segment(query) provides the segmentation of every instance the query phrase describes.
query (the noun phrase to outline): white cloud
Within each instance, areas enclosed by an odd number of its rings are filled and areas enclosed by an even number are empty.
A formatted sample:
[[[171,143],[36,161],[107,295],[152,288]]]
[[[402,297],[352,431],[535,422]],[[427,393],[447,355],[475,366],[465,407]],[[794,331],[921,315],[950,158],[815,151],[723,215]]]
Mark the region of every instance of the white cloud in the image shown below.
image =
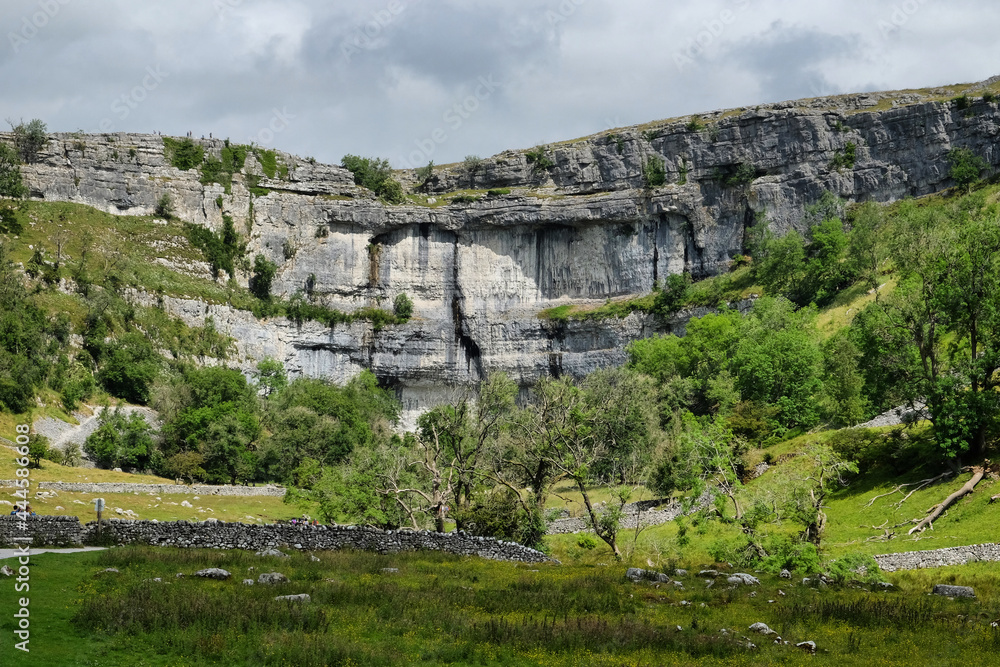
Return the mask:
[[[9,31],[0,49],[0,78],[4,83],[1,117],[42,117],[53,130],[95,130],[109,117],[117,130],[225,136],[240,140],[259,135],[279,109],[296,116],[270,145],[333,162],[346,153],[387,156],[397,164],[415,154],[437,128],[445,130],[448,139],[434,143],[432,159],[440,163],[599,132],[611,126],[831,92],[935,85],[983,79],[993,74],[1000,46],[991,33],[1000,20],[1000,7],[980,0],[949,4],[941,0],[828,0],[805,3],[788,0],[709,0],[697,3],[659,0],[377,0],[329,3],[318,0],[172,0],[168,3],[50,0],[44,6],[59,8],[31,27],[42,5],[38,0],[11,0],[0,5],[0,21]],[[112,111],[112,104],[139,85],[151,65],[170,75],[123,119]],[[503,82],[454,125],[445,114],[475,95],[481,76]],[[678,53],[691,60],[678,65]]]

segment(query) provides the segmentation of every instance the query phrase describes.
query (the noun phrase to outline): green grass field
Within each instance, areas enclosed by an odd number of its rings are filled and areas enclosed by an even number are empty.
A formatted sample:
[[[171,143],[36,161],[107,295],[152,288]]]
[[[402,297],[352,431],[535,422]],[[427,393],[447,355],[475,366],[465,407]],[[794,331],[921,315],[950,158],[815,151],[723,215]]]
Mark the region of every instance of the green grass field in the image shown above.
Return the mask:
[[[30,585],[31,653],[16,652],[10,639],[0,647],[1,664],[115,667],[229,665],[590,665],[831,665],[994,664],[1000,645],[1000,632],[989,625],[1000,615],[1000,587],[990,566],[974,565],[892,575],[895,591],[876,593],[848,586],[818,589],[763,574],[758,587],[731,587],[723,578],[710,588],[695,574],[678,577],[685,587],[626,582],[623,565],[522,565],[428,553],[385,555],[354,552],[318,552],[319,563],[300,553],[288,559],[255,557],[254,553],[129,547],[79,554],[39,554],[31,557]],[[954,600],[925,596],[934,583],[943,581],[976,586],[977,600]],[[816,641],[816,657],[746,630],[760,620],[791,642]],[[0,595],[2,635],[11,638],[15,620],[5,611],[17,608],[11,584]],[[241,579],[276,570],[291,578],[288,584],[243,586]],[[223,567],[234,575],[221,583],[189,576],[203,567]],[[297,605],[272,599],[275,595],[309,593],[312,602]],[[101,572],[110,566],[120,573]]]

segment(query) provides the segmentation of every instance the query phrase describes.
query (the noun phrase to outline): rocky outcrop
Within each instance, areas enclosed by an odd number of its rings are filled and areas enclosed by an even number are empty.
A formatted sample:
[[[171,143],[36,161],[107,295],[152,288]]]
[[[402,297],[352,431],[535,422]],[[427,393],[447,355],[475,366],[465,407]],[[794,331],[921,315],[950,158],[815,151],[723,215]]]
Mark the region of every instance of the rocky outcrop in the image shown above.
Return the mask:
[[[162,195],[169,194],[180,219],[218,229],[225,214],[246,225],[250,255],[262,254],[279,265],[273,291],[286,296],[302,291],[316,302],[342,310],[389,304],[402,292],[414,300],[415,316],[409,323],[377,331],[364,322],[329,327],[283,320],[258,321],[247,312],[188,299],[164,297],[162,306],[193,324],[212,316],[216,327],[238,339],[239,363],[248,368],[265,356],[278,357],[291,372],[344,380],[367,368],[398,391],[408,414],[454,396],[493,371],[506,371],[525,387],[545,373],[578,375],[624,361],[623,346],[635,339],[682,328],[686,317],[669,322],[636,313],[622,320],[554,322],[537,318],[540,310],[567,303],[590,304],[650,291],[659,279],[685,270],[698,278],[726,271],[733,257],[743,253],[746,229],[764,219],[778,232],[804,227],[803,210],[828,190],[852,201],[886,201],[934,192],[951,185],[945,155],[954,147],[968,147],[995,166],[1000,156],[994,145],[1000,114],[998,104],[975,98],[967,109],[941,98],[947,90],[889,95],[872,94],[778,104],[621,129],[530,151],[508,151],[484,160],[474,172],[459,165],[437,170],[420,197],[404,205],[386,206],[355,184],[347,170],[278,152],[278,171],[269,179],[253,153],[228,190],[218,183],[201,184],[198,170],[180,171],[166,161],[162,138],[153,134],[54,135],[37,163],[23,167],[33,198],[84,203],[115,214],[150,215]],[[441,194],[466,187],[495,190],[470,202],[452,203]],[[664,185],[646,188],[644,174],[652,160],[663,162]],[[218,158],[224,145],[220,140],[199,140],[208,154]],[[412,171],[398,177],[412,186]],[[854,164],[844,162],[853,145]]]

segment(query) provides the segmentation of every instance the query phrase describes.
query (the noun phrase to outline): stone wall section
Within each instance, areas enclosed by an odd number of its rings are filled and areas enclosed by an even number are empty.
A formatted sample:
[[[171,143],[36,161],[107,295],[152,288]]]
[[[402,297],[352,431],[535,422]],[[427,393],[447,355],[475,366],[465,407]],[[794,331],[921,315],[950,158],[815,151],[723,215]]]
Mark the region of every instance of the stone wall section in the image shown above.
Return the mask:
[[[882,570],[888,572],[965,564],[976,562],[1000,562],[1000,544],[994,543],[973,545],[951,547],[931,550],[875,555],[874,558]]]
[[[257,487],[249,486],[228,486],[168,484],[114,483],[78,483],[56,482],[40,482],[36,485],[38,490],[91,493],[95,494],[130,493],[179,494],[227,496],[264,496],[283,497],[287,491],[284,487],[270,485]],[[0,480],[0,487],[15,487],[15,480]]]
[[[100,541],[104,543],[200,548],[260,550],[272,547],[283,547],[304,550],[328,550],[349,549],[386,553],[420,550],[434,550],[495,560],[535,563],[551,560],[541,552],[516,543],[469,535],[463,532],[445,533],[406,530],[390,531],[358,526],[294,525],[286,524],[256,525],[210,520],[203,522],[178,522],[136,521],[112,519],[102,521]],[[76,516],[38,516],[28,518],[28,535],[32,535],[35,546],[54,544],[62,546],[97,543],[97,522],[90,522],[82,526]],[[23,544],[25,533],[19,528],[16,516],[0,516],[0,545]]]

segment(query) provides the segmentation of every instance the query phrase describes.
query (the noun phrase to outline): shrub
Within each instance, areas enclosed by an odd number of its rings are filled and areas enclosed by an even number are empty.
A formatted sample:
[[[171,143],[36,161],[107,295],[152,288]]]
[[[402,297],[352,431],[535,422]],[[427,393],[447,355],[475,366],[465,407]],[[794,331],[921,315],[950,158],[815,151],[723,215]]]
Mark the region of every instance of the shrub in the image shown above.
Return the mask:
[[[154,211],[155,215],[168,220],[174,216],[174,208],[171,196],[167,193],[164,193],[157,202]]]
[[[70,442],[62,453],[61,464],[65,466],[76,467],[82,463],[83,453],[79,444],[74,442]]]
[[[980,178],[982,173],[988,166],[985,160],[967,148],[954,148],[948,153],[946,158],[950,165],[950,175],[959,187],[970,189]]]
[[[752,164],[747,162],[740,162],[740,163],[723,167],[717,167],[713,173],[713,177],[724,187],[728,188],[735,187],[739,187],[750,184],[757,176],[756,170]]]
[[[848,142],[843,151],[837,150],[830,165],[831,169],[835,169],[839,170],[843,168],[853,169],[856,162],[856,144],[852,142]]]
[[[426,185],[433,175],[434,162],[431,159],[426,166],[415,169],[415,173],[418,183],[416,188],[421,188]]]
[[[664,161],[660,156],[649,156],[643,164],[642,169],[642,175],[644,184],[646,188],[652,188],[662,186],[666,180],[666,173]]]
[[[181,170],[186,171],[200,166],[204,159],[204,148],[196,144],[189,138],[179,140],[168,137],[163,137],[164,154],[172,166]]]
[[[686,129],[691,132],[699,132],[705,129],[707,127],[702,123],[701,123],[699,118],[695,116],[686,124]]]
[[[851,553],[843,557],[832,561],[827,566],[827,575],[837,583],[842,584],[855,579],[864,583],[872,584],[886,581],[877,563],[871,555],[860,553]]]
[[[759,565],[760,569],[773,574],[777,574],[784,569],[791,571],[805,573],[817,572],[820,568],[820,558],[816,547],[813,543],[797,541],[785,535],[774,535],[766,539],[763,546],[768,556],[762,559]]]
[[[404,322],[408,320],[412,317],[413,309],[413,301],[404,293],[400,293],[395,299],[393,305],[393,310],[395,317],[399,320]]]
[[[958,97],[952,99],[955,104],[957,110],[962,111],[968,109],[971,105],[971,101],[967,94],[964,94]]]
[[[19,166],[20,160],[15,150],[0,141],[0,196],[17,199],[27,196],[27,189],[24,185],[21,172]]]
[[[387,160],[376,158],[364,158],[348,154],[342,160],[342,166],[352,172],[356,184],[368,189],[380,198],[389,203],[402,203],[405,199],[402,187],[392,176],[392,170]]]
[[[44,122],[36,118],[26,123],[22,122],[15,126],[11,121],[14,145],[21,160],[26,163],[34,163],[38,153],[47,144],[47,128]]]
[[[478,201],[478,197],[470,195],[466,195],[456,195],[451,198],[450,203],[454,204],[458,204],[471,203]]]
[[[508,195],[512,192],[510,188],[496,188],[494,189],[489,189],[486,196],[493,197]]]
[[[528,164],[532,165],[532,170],[536,172],[542,172],[552,168],[555,164],[553,160],[548,156],[545,146],[538,146],[524,153]]]
[[[270,299],[270,292],[275,275],[277,271],[277,265],[273,262],[269,261],[264,255],[257,254],[254,261],[253,274],[249,281],[249,288],[252,294],[262,301],[266,301]]]
[[[991,103],[995,101],[996,97],[991,91],[987,91],[983,93],[982,100],[986,103]]]
[[[151,435],[151,427],[141,415],[135,412],[127,414],[119,408],[106,408],[101,412],[98,429],[87,438],[84,448],[97,465],[104,468],[123,467],[145,469],[155,449]]]
[[[284,239],[282,246],[282,251],[284,259],[287,260],[292,259],[296,254],[297,250],[294,245],[289,239]]]

